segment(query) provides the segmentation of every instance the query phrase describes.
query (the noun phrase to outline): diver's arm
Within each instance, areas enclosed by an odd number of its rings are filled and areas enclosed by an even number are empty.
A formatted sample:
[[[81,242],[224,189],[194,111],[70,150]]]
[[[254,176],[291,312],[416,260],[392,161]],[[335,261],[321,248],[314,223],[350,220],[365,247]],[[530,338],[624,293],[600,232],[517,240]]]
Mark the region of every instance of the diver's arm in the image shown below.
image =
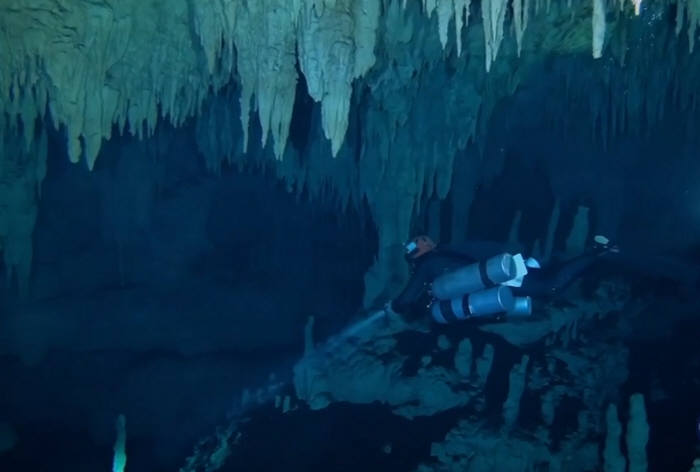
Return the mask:
[[[391,309],[395,312],[401,314],[405,314],[409,312],[413,306],[424,294],[427,289],[428,289],[429,281],[426,271],[419,268],[409,281],[407,285],[398,297],[391,301]]]
[[[445,253],[457,255],[477,261],[487,259],[505,252],[504,244],[491,241],[469,241],[461,243],[448,245],[440,249]]]

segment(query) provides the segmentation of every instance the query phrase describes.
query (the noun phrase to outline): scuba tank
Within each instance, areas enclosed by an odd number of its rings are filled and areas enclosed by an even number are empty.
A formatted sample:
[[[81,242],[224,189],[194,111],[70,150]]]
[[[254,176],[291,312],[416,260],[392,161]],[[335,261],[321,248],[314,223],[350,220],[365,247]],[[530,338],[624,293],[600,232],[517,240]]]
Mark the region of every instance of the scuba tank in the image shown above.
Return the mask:
[[[504,283],[515,278],[518,274],[513,255],[505,253],[470,265],[442,275],[434,280],[432,286],[432,293],[435,298],[442,301],[455,299],[465,294],[469,294]]]
[[[526,317],[532,315],[532,300],[530,296],[526,296],[522,297],[515,297],[514,301],[514,305],[512,309],[505,314],[510,317]]]
[[[501,313],[511,313],[516,307],[516,299],[513,295],[512,291],[508,286],[500,285],[488,289],[464,295],[448,300],[436,300],[431,306],[431,314],[433,319],[440,324],[445,324],[477,317],[483,317],[495,315]],[[525,299],[530,297],[517,297]]]

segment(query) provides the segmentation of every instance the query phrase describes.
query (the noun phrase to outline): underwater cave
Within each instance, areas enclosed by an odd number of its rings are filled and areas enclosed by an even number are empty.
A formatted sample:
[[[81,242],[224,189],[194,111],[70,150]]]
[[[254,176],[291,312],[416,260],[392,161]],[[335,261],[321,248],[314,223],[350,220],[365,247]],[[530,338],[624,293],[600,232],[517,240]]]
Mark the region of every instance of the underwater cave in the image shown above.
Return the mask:
[[[13,0],[0,4],[0,354],[0,471],[145,471],[513,471],[700,471],[700,368],[700,52],[695,51],[700,14],[699,0],[88,0]]]

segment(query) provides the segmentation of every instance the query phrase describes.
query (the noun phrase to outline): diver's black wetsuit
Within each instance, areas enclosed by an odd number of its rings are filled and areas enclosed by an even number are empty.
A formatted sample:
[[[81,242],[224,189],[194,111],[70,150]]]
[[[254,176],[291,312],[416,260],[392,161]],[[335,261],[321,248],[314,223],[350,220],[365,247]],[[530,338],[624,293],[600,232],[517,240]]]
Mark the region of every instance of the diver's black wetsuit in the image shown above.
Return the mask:
[[[391,302],[391,309],[409,319],[414,319],[424,316],[431,301],[429,291],[430,285],[436,278],[445,273],[473,263],[478,261],[470,255],[454,249],[438,247],[432,251],[412,261],[412,276],[407,285],[398,297]]]
[[[524,279],[521,287],[512,287],[513,294],[517,296],[545,297],[554,295],[568,287],[587,269],[598,259],[608,251],[602,250],[597,252],[587,253],[569,260],[553,264],[542,269],[530,269],[528,274]]]
[[[392,310],[409,319],[414,319],[425,315],[432,300],[429,292],[430,284],[441,275],[472,263],[489,258],[503,252],[502,246],[493,244],[468,244],[461,246],[439,247],[413,261],[413,274],[408,284],[397,298],[391,302]],[[514,295],[519,296],[545,297],[554,295],[570,285],[574,281],[596,260],[608,251],[604,250],[585,254],[569,260],[553,264],[543,269],[531,269],[523,281],[522,287],[512,287]]]

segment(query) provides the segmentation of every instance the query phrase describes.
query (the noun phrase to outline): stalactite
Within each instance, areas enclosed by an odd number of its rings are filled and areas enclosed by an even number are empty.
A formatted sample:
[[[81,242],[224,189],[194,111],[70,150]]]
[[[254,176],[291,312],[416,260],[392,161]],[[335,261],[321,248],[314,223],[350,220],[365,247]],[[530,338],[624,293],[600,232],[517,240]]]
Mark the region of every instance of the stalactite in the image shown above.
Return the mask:
[[[435,9],[439,0],[422,0],[423,4],[423,8],[427,16],[430,17]]]
[[[495,60],[497,56],[503,36],[505,14],[507,5],[507,0],[483,0],[481,5],[485,42],[485,49],[486,71],[489,72],[492,64]]]
[[[642,0],[631,0],[634,6],[635,14],[637,16],[639,16],[641,12],[641,8]]]
[[[368,0],[356,1],[342,0],[332,9],[327,9],[320,14],[308,8],[301,13],[298,43],[300,67],[306,78],[309,96],[322,103],[323,115],[323,128],[326,136],[331,142],[333,156],[337,155],[347,130],[349,109],[352,92],[352,81],[367,72],[374,62],[373,51],[379,12],[375,2]],[[363,40],[357,43],[354,36],[356,31],[362,32]]]
[[[0,20],[8,43],[0,46],[1,61],[7,65],[8,74],[0,77],[3,111],[13,111],[11,87],[36,91],[38,101],[30,116],[22,116],[23,122],[29,123],[43,111],[47,101],[57,125],[65,124],[68,135],[67,145],[71,161],[76,162],[83,156],[92,168],[103,139],[110,138],[113,122],[140,138],[152,134],[160,114],[177,126],[199,111],[210,88],[215,91],[231,79],[235,48],[238,76],[243,88],[241,122],[246,133],[251,102],[259,115],[265,139],[269,130],[273,136],[275,154],[280,158],[286,143],[295,90],[297,27],[300,11],[315,8],[328,12],[327,19],[343,8],[350,14],[351,24],[345,36],[333,37],[334,31],[324,31],[325,37],[311,38],[318,44],[342,45],[350,39],[351,59],[344,63],[336,50],[328,51],[338,70],[326,65],[321,99],[326,107],[325,129],[336,153],[343,140],[346,124],[351,82],[371,68],[374,62],[374,35],[379,9],[377,1],[343,2],[333,0],[324,2],[267,0],[259,2],[242,2],[238,0],[210,0],[192,3],[182,0],[168,2],[168,15],[160,13],[161,1],[121,2],[112,6],[95,2],[66,2],[63,15],[50,15],[50,0],[30,0],[31,4],[20,8],[0,7]],[[86,44],[80,48],[72,48],[71,44]],[[21,48],[13,47],[14,42],[22,44]],[[154,47],[141,48],[145,42]],[[194,35],[190,34],[190,23],[194,28]]]
[[[442,241],[441,226],[441,200],[437,198],[433,198],[429,203],[426,209],[427,215],[427,234],[437,241]]]
[[[31,272],[33,253],[32,237],[37,216],[38,200],[41,193],[41,185],[46,173],[46,163],[48,144],[46,132],[43,128],[29,140],[30,145],[26,148],[26,139],[4,126],[0,130],[0,151],[3,157],[0,161],[0,253],[7,271],[7,281],[16,281],[20,296],[26,296]]]
[[[441,0],[437,5],[439,37],[443,50],[447,43],[449,24],[455,12],[452,0]]]
[[[692,55],[694,49],[696,30],[700,22],[700,0],[687,0],[687,7],[688,29],[689,51]]]
[[[235,105],[235,100],[227,94],[219,97],[212,97],[206,104],[197,121],[195,137],[198,149],[203,156],[206,164],[207,170],[216,175],[220,174],[223,161],[231,164],[243,154],[242,135],[238,121],[240,115],[239,108]]]
[[[66,125],[70,158],[77,160],[82,154],[91,167],[103,140],[111,135],[112,125],[141,137],[151,134],[160,118],[178,125],[197,114],[198,144],[212,173],[220,172],[222,162],[240,163],[246,144],[250,111],[258,111],[263,143],[255,143],[248,157],[259,164],[273,155],[286,161],[263,164],[277,170],[295,189],[308,188],[310,194],[326,198],[334,187],[343,202],[360,201],[366,196],[379,223],[392,226],[381,235],[385,250],[406,236],[412,213],[435,194],[442,199],[450,190],[454,156],[470,142],[481,145],[492,110],[506,94],[513,93],[532,65],[550,53],[578,53],[592,47],[594,56],[601,57],[605,40],[605,0],[593,0],[593,42],[591,46],[590,3],[563,11],[564,4],[536,1],[533,9],[550,11],[549,15],[531,15],[529,0],[513,0],[513,24],[518,55],[527,29],[528,52],[515,67],[506,59],[493,66],[497,54],[515,56],[512,45],[502,44],[507,0],[485,0],[482,4],[487,77],[471,55],[461,53],[463,36],[480,46],[478,28],[467,29],[470,0],[408,2],[388,1],[314,0],[242,2],[238,0],[171,1],[172,15],[162,16],[156,0],[136,3],[122,2],[109,9],[96,2],[65,1],[71,14],[59,19],[36,16],[51,0],[27,0],[36,9],[10,9],[0,5],[0,26],[12,40],[0,39],[0,60],[8,66],[0,76],[0,116],[20,119],[28,131],[25,146],[29,146],[34,119],[49,109],[56,126]],[[643,53],[653,56],[653,64],[664,58],[653,43],[645,47],[630,48],[624,61],[630,73],[629,84],[610,90],[590,72],[571,71],[591,80],[572,78],[562,101],[545,119],[561,127],[573,115],[599,121],[601,137],[650,128],[662,115],[670,91],[683,106],[692,107],[698,98],[690,83],[679,82],[676,71],[690,66],[674,63],[667,69],[647,65]],[[295,94],[298,61],[311,97],[319,103],[311,125],[321,130],[303,154],[286,146]],[[344,142],[350,126],[353,91],[363,93],[362,113],[355,125],[363,144]],[[210,103],[210,91],[218,92],[234,73],[242,92]],[[446,49],[453,15],[457,58],[440,53],[437,37]],[[698,0],[687,3],[688,26],[697,24]],[[685,1],[678,1],[680,23],[685,21]],[[401,199],[387,195],[394,185],[400,187]],[[274,142],[269,150],[262,150],[270,134]],[[449,60],[450,78],[441,59],[446,55]],[[427,19],[434,10],[438,13],[436,22]],[[337,162],[329,164],[330,155],[337,155]],[[390,205],[401,206],[392,214]],[[145,40],[154,47],[143,48]],[[613,57],[618,49],[608,49]]]
[[[296,43],[312,57],[299,57],[313,97],[324,105],[323,127],[335,155],[344,140],[353,81],[365,74],[375,64],[374,50],[380,4],[375,0],[311,0],[243,2],[239,0],[205,0],[193,3],[183,0],[168,2],[168,15],[162,15],[162,3],[154,0],[113,3],[65,1],[62,15],[49,15],[52,0],[28,0],[22,7],[0,6],[0,22],[5,33],[0,49],[0,57],[8,72],[0,77],[0,109],[19,116],[26,126],[49,107],[56,125],[66,126],[68,154],[74,163],[83,157],[92,168],[103,140],[110,138],[113,125],[140,137],[152,134],[160,117],[177,126],[199,111],[210,88],[217,92],[236,73],[244,92],[241,98],[241,121],[245,135],[251,108],[258,112],[265,140],[270,131],[276,157],[281,158],[286,143],[296,80]],[[457,54],[461,55],[463,30],[469,19],[470,0],[422,0],[423,13],[429,16],[437,9],[440,39],[445,47],[449,21],[454,17]],[[484,0],[483,6],[486,70],[490,70],[501,46],[507,0]],[[694,48],[694,36],[700,17],[700,0],[681,0],[677,2],[680,28],[687,9],[690,48]],[[604,41],[604,0],[594,0],[594,56],[601,55]],[[527,23],[528,1],[513,0],[514,24],[519,52]],[[536,0],[535,11],[552,9],[551,1]],[[299,27],[300,20],[318,26],[314,35]],[[17,103],[13,96],[31,97],[27,103]],[[640,0],[631,0],[638,11]],[[405,0],[400,5],[409,9]]]
[[[480,160],[473,146],[456,157],[454,167],[453,183],[451,187],[452,213],[451,225],[452,231],[450,239],[451,243],[459,243],[466,240],[469,227],[469,215],[472,203],[475,197],[479,180],[479,168]]]
[[[76,163],[83,155],[89,166],[93,165],[103,138],[110,136],[112,124],[117,123],[123,128],[127,120],[133,133],[142,136],[145,122],[147,132],[154,129],[159,103],[163,113],[174,121],[196,112],[199,101],[213,81],[205,71],[198,69],[197,51],[192,47],[189,33],[187,4],[180,0],[168,3],[168,15],[162,15],[157,2],[119,2],[113,5],[97,3],[65,2],[61,15],[51,13],[55,7],[49,0],[31,0],[19,8],[4,4],[0,9],[0,23],[5,34],[0,49],[0,59],[7,72],[0,77],[3,111],[13,113],[9,84],[15,84],[17,97],[20,91],[34,91],[37,101],[34,116],[21,116],[23,123],[29,123],[48,106],[56,125],[66,126],[68,155]],[[143,41],[154,47],[143,48]]]
[[[469,14],[470,0],[440,0],[437,4],[439,38],[443,49],[446,47],[448,38],[448,30],[450,21],[454,18],[455,24],[455,37],[457,48],[457,55],[460,56],[462,48],[461,36],[463,27],[468,26]],[[424,2],[424,7],[426,10],[426,15],[431,16],[432,10],[436,6],[432,3],[429,4]],[[466,20],[462,19],[466,15]]]
[[[675,32],[678,36],[683,28],[685,17],[685,11],[686,5],[685,1],[679,0],[681,1],[677,1],[676,6]]]
[[[525,30],[527,27],[529,16],[529,0],[512,0],[513,16],[513,21],[517,44],[517,51],[518,57],[520,57],[522,48],[522,42]]]
[[[592,31],[593,31],[592,50],[593,58],[597,59],[601,57],[605,39],[606,26],[605,17],[605,5],[604,0],[593,0]]]
[[[290,9],[290,4],[283,0],[266,0],[259,2],[248,2],[236,12],[234,35],[237,52],[237,61],[242,90],[240,102],[241,108],[241,120],[244,134],[243,149],[247,151],[248,141],[248,121],[251,101],[254,96],[262,130],[262,144],[266,144],[269,130],[273,133],[275,157],[280,158],[286,144],[293,107],[297,80],[296,63],[296,25],[293,19],[297,14]]]
[[[470,6],[471,0],[454,0],[455,14],[455,32],[457,48],[457,53],[458,57],[461,56],[462,46],[462,29],[469,26]]]

